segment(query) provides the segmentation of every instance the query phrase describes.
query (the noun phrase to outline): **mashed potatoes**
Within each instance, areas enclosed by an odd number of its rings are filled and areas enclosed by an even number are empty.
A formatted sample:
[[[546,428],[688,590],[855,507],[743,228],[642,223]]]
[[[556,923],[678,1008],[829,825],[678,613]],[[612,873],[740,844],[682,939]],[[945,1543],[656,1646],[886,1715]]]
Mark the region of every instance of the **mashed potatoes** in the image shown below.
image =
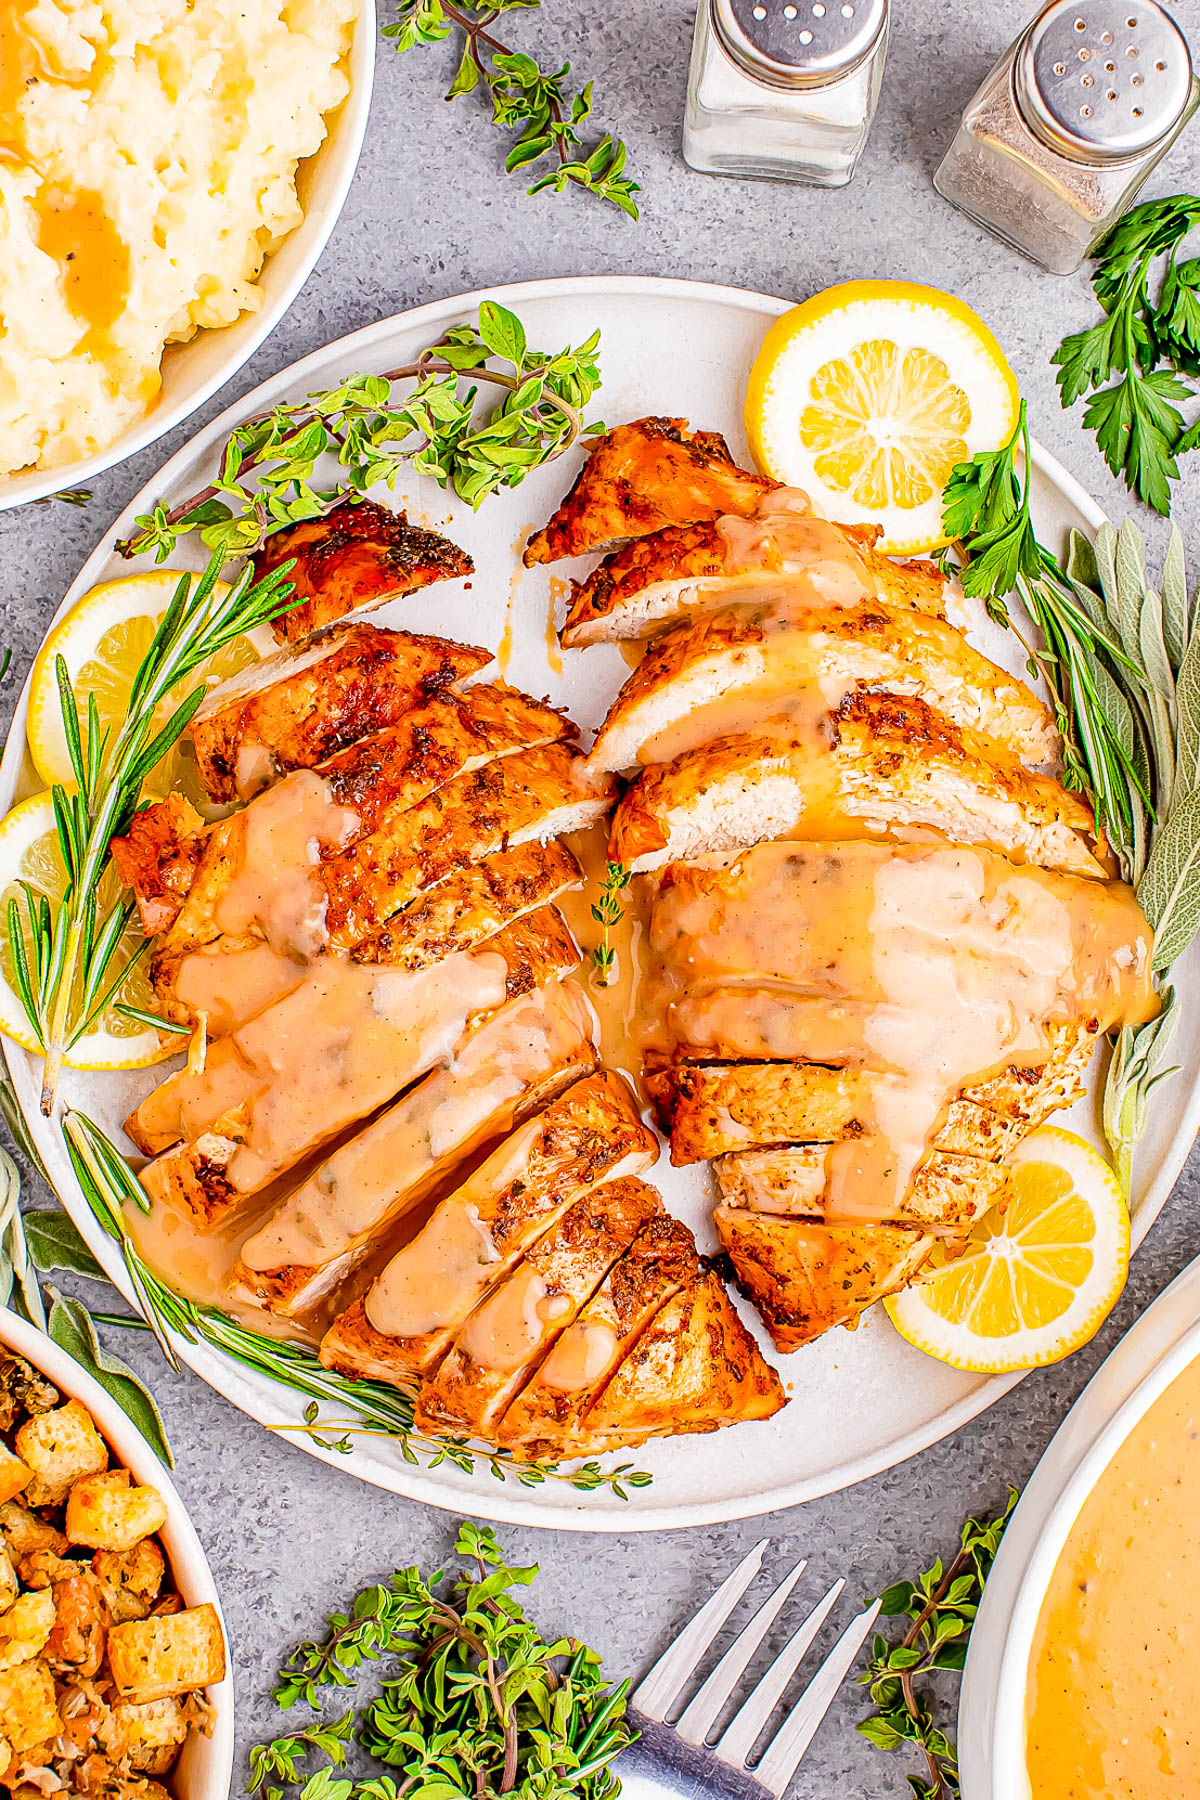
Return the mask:
[[[294,182],[297,160],[315,152],[325,135],[324,115],[343,100],[349,87],[343,64],[358,0],[0,0],[0,471],[57,466],[108,446],[151,402],[159,389],[162,348],[205,327],[223,326],[262,303],[255,281],[265,257],[302,218]]]

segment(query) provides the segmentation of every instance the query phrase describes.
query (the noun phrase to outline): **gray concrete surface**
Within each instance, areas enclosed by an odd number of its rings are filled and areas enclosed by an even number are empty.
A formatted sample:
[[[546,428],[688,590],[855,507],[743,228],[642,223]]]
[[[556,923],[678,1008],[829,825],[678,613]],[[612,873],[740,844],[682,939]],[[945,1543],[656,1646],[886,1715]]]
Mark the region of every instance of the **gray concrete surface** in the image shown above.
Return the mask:
[[[1118,517],[1128,506],[1074,415],[1060,411],[1047,358],[1063,333],[1092,321],[1095,309],[1084,278],[1050,279],[991,242],[935,196],[929,180],[963,102],[1025,15],[1021,4],[981,8],[967,0],[898,0],[888,71],[876,126],[854,186],[838,194],[716,180],[686,170],[678,151],[692,13],[688,0],[612,0],[604,7],[549,0],[543,11],[508,14],[510,37],[595,80],[596,119],[625,135],[643,191],[640,226],[584,196],[528,198],[502,170],[503,142],[478,99],[442,103],[453,62],[444,48],[397,57],[381,42],[371,132],[346,209],[315,275],[273,337],[196,424],[272,372],[330,339],[400,308],[490,283],[552,274],[632,272],[718,280],[799,298],[832,281],[870,275],[932,280],[958,292],[985,315],[1005,346],[1031,404],[1035,432]],[[1076,1392],[1141,1309],[1193,1255],[1200,1166],[1195,1156],[1136,1262],[1126,1297],[1093,1345],[1065,1366],[1033,1375],[990,1412],[934,1449],[856,1489],[784,1514],[707,1530],[626,1538],[505,1530],[512,1551],[543,1566],[533,1600],[541,1617],[599,1645],[616,1673],[637,1669],[758,1534],[771,1534],[770,1568],[807,1553],[814,1583],[843,1572],[861,1596],[952,1547],[963,1512],[996,1504],[1009,1481],[1022,1484]],[[268,1690],[280,1655],[356,1587],[414,1558],[428,1564],[447,1553],[454,1523],[445,1515],[377,1493],[265,1433],[190,1375],[170,1376],[145,1340],[124,1335],[119,1347],[155,1387],[177,1452],[179,1481],[218,1577],[231,1629],[239,1695],[240,1785],[247,1744],[278,1729]],[[111,518],[187,434],[186,429],[100,479],[88,509],[30,508],[0,516],[0,639],[15,646],[15,674],[23,677],[51,608]],[[904,1759],[880,1755],[853,1732],[862,1697],[848,1689],[817,1738],[795,1790],[805,1800],[834,1795],[877,1800],[906,1793]],[[1195,125],[1147,190],[1162,194],[1200,184],[1200,125]],[[1200,568],[1200,458],[1193,458],[1176,509]]]

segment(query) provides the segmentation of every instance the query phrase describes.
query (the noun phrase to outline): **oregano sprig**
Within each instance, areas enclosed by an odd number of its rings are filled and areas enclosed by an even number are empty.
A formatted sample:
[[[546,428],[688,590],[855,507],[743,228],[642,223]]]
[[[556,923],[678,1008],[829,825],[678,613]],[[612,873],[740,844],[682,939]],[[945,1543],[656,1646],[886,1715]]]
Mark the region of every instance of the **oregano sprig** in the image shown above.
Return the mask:
[[[526,192],[531,195],[577,188],[599,197],[637,221],[639,184],[626,175],[627,146],[609,131],[585,144],[580,131],[592,118],[592,82],[568,95],[565,85],[572,73],[569,61],[550,71],[529,54],[502,43],[490,29],[503,13],[537,7],[540,0],[414,0],[400,0],[397,20],[382,30],[400,53],[441,43],[456,31],[463,37],[460,61],[445,99],[451,101],[485,87],[491,102],[493,124],[518,133],[504,163],[508,173],[529,170],[548,156],[554,166],[538,175]]]
[[[857,1730],[880,1749],[894,1751],[910,1746],[920,1750],[925,1762],[926,1776],[908,1775],[915,1800],[955,1800],[960,1791],[956,1750],[951,1736],[935,1719],[927,1678],[941,1671],[961,1672],[985,1583],[1019,1494],[1010,1488],[1006,1507],[996,1517],[968,1517],[961,1530],[958,1550],[946,1567],[940,1558],[915,1579],[896,1582],[880,1597],[883,1616],[907,1618],[911,1623],[898,1644],[890,1644],[883,1633],[875,1635],[867,1668],[857,1679],[869,1688],[876,1712],[858,1724]]]
[[[380,375],[356,374],[295,404],[283,403],[238,425],[227,441],[217,473],[201,490],[171,508],[163,500],[135,520],[135,532],[115,546],[126,557],[152,552],[159,563],[168,559],[181,538],[192,532],[223,561],[252,554],[272,529],[321,516],[340,501],[381,485],[391,489],[409,466],[476,507],[497,490],[519,486],[529,472],[562,456],[583,432],[604,429],[600,423],[585,427],[580,415],[600,383],[597,331],[579,346],[550,353],[530,348],[520,318],[496,302],[484,301],[475,322],[453,327],[412,363]],[[502,390],[498,404],[478,413],[480,384]]]

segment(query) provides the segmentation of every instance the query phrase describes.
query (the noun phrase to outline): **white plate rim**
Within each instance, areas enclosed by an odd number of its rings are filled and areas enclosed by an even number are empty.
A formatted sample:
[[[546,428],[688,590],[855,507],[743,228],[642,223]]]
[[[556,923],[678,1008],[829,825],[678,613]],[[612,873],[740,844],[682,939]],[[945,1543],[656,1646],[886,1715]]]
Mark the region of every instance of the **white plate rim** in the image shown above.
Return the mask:
[[[372,102],[376,52],[376,0],[360,0],[346,65],[350,86],[346,97],[327,119],[327,135],[306,163],[337,154],[337,174],[318,214],[305,216],[266,260],[266,269],[300,236],[305,243],[304,253],[284,287],[254,315],[243,314],[221,330],[239,334],[230,357],[217,364],[208,378],[167,407],[152,407],[148,414],[110,445],[87,458],[47,470],[31,469],[0,477],[0,513],[52,496],[65,488],[74,488],[131,458],[187,420],[238,374],[286,315],[313,272],[340,217],[361,156]],[[328,126],[333,119],[339,137],[333,147]],[[193,338],[177,348],[184,352],[197,340]]]
[[[1073,1526],[1106,1468],[1155,1401],[1200,1355],[1200,1261],[1197,1257],[1155,1299],[1096,1371],[1047,1446],[1014,1511],[990,1574],[973,1632],[960,1696],[959,1747],[964,1800],[1031,1800],[1025,1768],[1025,1708],[1033,1640],[1049,1584]]]
[[[410,330],[451,321],[489,298],[516,309],[526,301],[637,293],[667,300],[715,303],[778,318],[794,301],[732,286],[660,276],[601,275],[555,277],[482,288],[410,308],[329,343],[273,375],[210,422],[157,471],[112,524],[79,573],[55,615],[56,620],[111,560],[111,541],[126,532],[153,490],[164,491],[178,468],[210,450],[245,417],[272,404],[281,393],[298,387],[334,354],[351,358],[401,328]],[[471,1508],[482,1518],[549,1528],[617,1533],[687,1528],[758,1516],[821,1498],[888,1470],[957,1431],[1025,1378],[1023,1371],[986,1380],[959,1402],[876,1451],[865,1453],[817,1476],[786,1483],[762,1496],[745,1495],[708,1504],[698,1501],[655,1508],[589,1511],[585,1500],[572,1501],[566,1488],[562,1505],[525,1505],[514,1482],[511,1494],[498,1484],[471,1491]],[[1200,1081],[1193,1086],[1179,1123],[1137,1208],[1133,1236],[1139,1245],[1175,1184],[1200,1124]],[[355,1452],[353,1474],[386,1490],[451,1511],[463,1509],[463,1495],[440,1487],[435,1471],[395,1469],[375,1463],[369,1451]],[[1079,482],[1035,440],[1031,446],[1033,466],[1095,530],[1107,517]],[[76,1184],[72,1184],[71,1204],[59,1193],[95,1254],[128,1300],[135,1301],[119,1252],[95,1222]],[[0,811],[11,805],[24,744],[28,679],[18,700],[0,770]],[[205,1370],[214,1367],[229,1373],[229,1359],[220,1353],[175,1340],[180,1359],[253,1418],[255,1411]],[[329,1466],[348,1470],[350,1460],[307,1439],[300,1447]],[[1,1039],[10,1072],[16,1077],[14,1048]],[[36,1136],[41,1120],[27,1120]]]

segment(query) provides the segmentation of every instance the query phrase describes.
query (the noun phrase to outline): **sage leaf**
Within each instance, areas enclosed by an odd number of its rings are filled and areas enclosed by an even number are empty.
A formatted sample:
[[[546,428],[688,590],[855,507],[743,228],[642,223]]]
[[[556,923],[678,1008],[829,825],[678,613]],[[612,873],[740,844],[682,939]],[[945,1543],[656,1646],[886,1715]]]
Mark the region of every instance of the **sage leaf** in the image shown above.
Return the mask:
[[[1156,833],[1143,877],[1137,889],[1138,899],[1155,933],[1153,968],[1162,973],[1184,952],[1200,925],[1200,791],[1194,789],[1185,795],[1165,825]]]
[[[1176,688],[1176,757],[1174,775],[1174,787],[1177,794],[1185,794],[1200,786],[1200,631],[1188,638],[1178,673]]]
[[[38,1151],[34,1143],[16,1097],[15,1091],[10,1081],[5,1078],[0,1080],[0,1111],[11,1136],[19,1151],[43,1180],[50,1186],[49,1177]]]
[[[51,1286],[52,1303],[48,1325],[49,1334],[53,1341],[85,1369],[123,1410],[161,1461],[169,1468],[174,1465],[162,1418],[152,1397],[135,1373],[121,1360],[100,1344],[92,1318],[79,1300],[62,1295]]]
[[[11,1156],[0,1147],[0,1307],[8,1306],[15,1300],[17,1310],[39,1329],[45,1329],[45,1316],[36,1273],[25,1238],[20,1207],[21,1175]]]
[[[1161,576],[1161,599],[1164,639],[1174,670],[1179,672],[1191,634],[1191,623],[1183,541],[1179,528],[1172,524]]]
[[[93,1255],[65,1209],[25,1212],[24,1227],[30,1253],[36,1266],[43,1271],[66,1271],[107,1283],[110,1279]]]
[[[1136,526],[1126,519],[1117,533],[1115,555],[1117,624],[1124,649],[1131,658],[1138,658],[1140,642],[1140,618],[1146,583],[1144,541]]]

